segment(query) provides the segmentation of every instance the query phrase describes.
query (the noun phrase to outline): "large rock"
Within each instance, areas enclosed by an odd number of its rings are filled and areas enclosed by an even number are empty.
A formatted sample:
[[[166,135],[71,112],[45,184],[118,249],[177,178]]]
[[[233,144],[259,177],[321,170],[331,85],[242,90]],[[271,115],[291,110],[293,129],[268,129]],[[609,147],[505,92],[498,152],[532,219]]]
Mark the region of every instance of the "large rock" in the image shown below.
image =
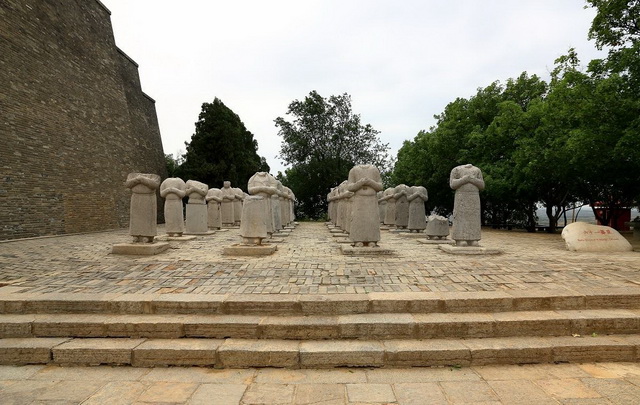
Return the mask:
[[[610,227],[590,224],[582,222],[575,222],[565,227],[562,232],[562,237],[565,241],[567,249],[571,251],[590,252],[624,252],[633,250],[631,244],[617,231]]]

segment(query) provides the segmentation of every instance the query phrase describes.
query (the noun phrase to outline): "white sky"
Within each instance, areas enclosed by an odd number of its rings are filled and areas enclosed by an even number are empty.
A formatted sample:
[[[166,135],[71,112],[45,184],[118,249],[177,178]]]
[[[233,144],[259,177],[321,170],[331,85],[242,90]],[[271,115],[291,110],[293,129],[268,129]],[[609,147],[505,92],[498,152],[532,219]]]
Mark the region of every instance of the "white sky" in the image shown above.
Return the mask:
[[[468,98],[497,79],[503,82],[525,71],[548,79],[554,60],[574,46],[583,63],[603,55],[586,36],[595,11],[583,8],[585,0],[324,0],[270,1],[154,0],[101,0],[111,11],[116,44],[138,63],[143,91],[155,99],[165,153],[184,152],[184,141],[190,141],[202,104],[218,97],[239,116],[258,141],[260,155],[266,157],[273,174],[284,168],[277,157],[281,142],[273,122],[276,117],[285,115],[289,103],[295,99],[302,99],[313,89],[324,97],[345,92],[351,94],[353,111],[379,131],[382,142],[389,143],[393,157],[404,141],[435,124],[433,115],[441,113],[446,105],[458,97]]]

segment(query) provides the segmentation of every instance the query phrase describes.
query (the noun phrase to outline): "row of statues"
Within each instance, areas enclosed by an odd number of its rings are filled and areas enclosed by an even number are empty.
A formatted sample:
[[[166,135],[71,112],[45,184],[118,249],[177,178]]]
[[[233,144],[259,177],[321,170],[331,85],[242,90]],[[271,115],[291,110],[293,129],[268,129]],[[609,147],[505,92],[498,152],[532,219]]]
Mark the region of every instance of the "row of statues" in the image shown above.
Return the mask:
[[[130,173],[124,185],[132,191],[130,213],[130,233],[134,243],[153,243],[157,232],[157,199],[156,194],[159,188],[160,196],[165,199],[164,210],[166,232],[169,237],[179,238],[186,234],[193,235],[204,234],[226,227],[240,226],[240,235],[252,243],[257,243],[293,222],[295,197],[290,189],[284,186],[268,173],[261,172],[255,174],[249,181],[248,190],[252,195],[245,194],[240,188],[232,188],[229,181],[225,181],[222,188],[209,188],[207,184],[193,180],[184,181],[176,177],[166,179],[161,183],[161,177],[155,174]],[[187,205],[183,207],[184,197],[188,198]]]
[[[427,220],[424,203],[428,200],[427,188],[420,186],[409,186],[402,184],[383,190],[379,169],[372,165],[356,165],[349,173],[349,178],[330,191],[327,196],[329,221],[335,226],[347,233],[354,246],[366,246],[375,247],[380,239],[380,225],[398,230],[419,233],[425,232],[428,239],[443,240],[449,233],[449,224],[447,219],[433,214]],[[481,170],[470,164],[456,166],[450,173],[450,186],[455,192],[452,238],[458,247],[477,247],[480,239],[481,211],[479,191],[485,188]]]

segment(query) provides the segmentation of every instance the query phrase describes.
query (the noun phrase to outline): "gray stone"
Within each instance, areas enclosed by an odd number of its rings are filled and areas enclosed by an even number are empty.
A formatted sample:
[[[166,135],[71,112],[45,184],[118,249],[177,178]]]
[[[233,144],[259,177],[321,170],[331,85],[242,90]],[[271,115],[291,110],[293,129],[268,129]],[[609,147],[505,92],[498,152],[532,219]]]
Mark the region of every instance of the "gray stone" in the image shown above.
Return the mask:
[[[379,170],[374,165],[357,165],[350,170],[347,188],[348,191],[354,193],[352,200],[352,207],[350,215],[350,231],[349,236],[355,247],[375,247],[380,239],[379,218],[379,212],[377,200],[377,192],[382,190],[382,183]]]
[[[427,221],[425,233],[427,234],[427,239],[440,240],[445,239],[449,234],[449,224],[447,218],[437,215],[430,215]]]
[[[192,180],[186,181],[186,194],[189,198],[186,208],[186,229],[185,233],[190,234],[205,234],[208,232],[207,217],[207,208],[205,198],[208,191],[208,187],[206,184]]]
[[[409,204],[408,230],[419,232],[425,229],[427,225],[426,222],[425,203],[428,199],[428,196],[426,188],[421,186],[413,186],[409,188],[407,197]]]
[[[166,234],[172,237],[181,237],[185,229],[182,199],[186,196],[186,184],[181,178],[167,178],[162,183],[160,187],[160,196],[165,199],[164,209],[165,225]]]
[[[242,220],[240,228],[240,234],[243,239],[243,244],[248,245],[261,245],[263,239],[267,238],[268,234],[267,222],[267,218],[269,218],[268,212],[267,201],[265,197],[254,195],[256,196],[250,196],[244,199],[244,203],[242,207]]]
[[[207,205],[207,223],[209,229],[219,230],[222,226],[221,210],[222,198],[222,193],[220,189],[216,188],[210,188],[207,193],[206,197]]]
[[[232,184],[228,181],[224,181],[223,186],[221,190],[222,195],[221,212],[221,221],[223,226],[233,226],[235,216],[234,211],[235,191],[229,186]]]
[[[130,173],[124,185],[132,191],[130,207],[130,228],[129,232],[133,239],[134,243],[138,242],[147,243],[152,243],[154,238],[157,234],[157,204],[156,191],[160,184],[160,176],[154,174]]]
[[[451,172],[450,177],[450,187],[455,190],[452,239],[456,241],[456,246],[478,246],[478,243],[481,238],[481,209],[479,191],[484,189],[484,183],[482,173],[478,168],[470,164],[456,166]]]
[[[394,190],[395,208],[395,224],[397,228],[407,228],[409,220],[409,204],[408,199],[409,187],[403,184],[397,185]]]

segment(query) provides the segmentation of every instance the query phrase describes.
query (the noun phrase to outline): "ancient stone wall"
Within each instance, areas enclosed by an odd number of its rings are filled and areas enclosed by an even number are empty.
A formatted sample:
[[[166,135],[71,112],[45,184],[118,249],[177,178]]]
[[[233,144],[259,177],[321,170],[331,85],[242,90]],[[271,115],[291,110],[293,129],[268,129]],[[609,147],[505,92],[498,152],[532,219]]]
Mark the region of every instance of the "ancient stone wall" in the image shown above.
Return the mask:
[[[164,179],[166,172],[154,101],[141,91],[137,64],[115,46],[109,11],[98,0],[0,0],[0,239],[102,230],[127,226],[130,193],[124,186],[127,174],[135,171],[159,174]]]

